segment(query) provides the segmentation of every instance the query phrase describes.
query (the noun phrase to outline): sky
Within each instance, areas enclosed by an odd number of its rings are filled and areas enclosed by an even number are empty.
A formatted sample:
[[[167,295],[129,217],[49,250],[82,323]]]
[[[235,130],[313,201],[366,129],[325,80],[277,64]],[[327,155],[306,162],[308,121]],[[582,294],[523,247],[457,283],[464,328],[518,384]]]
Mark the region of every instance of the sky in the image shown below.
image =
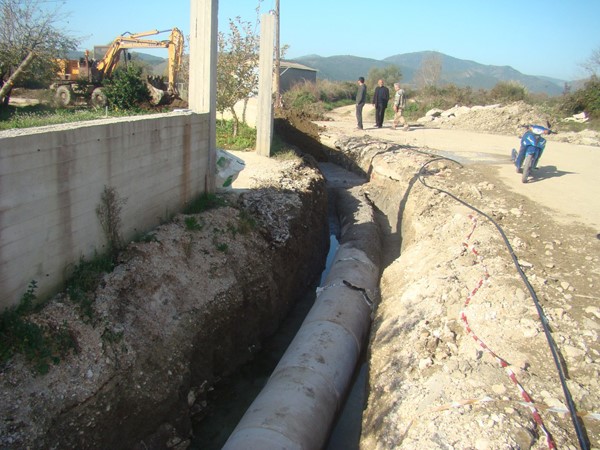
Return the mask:
[[[426,1],[380,0],[373,4],[363,0],[280,0],[280,44],[290,46],[285,57],[291,59],[312,54],[321,56],[348,55],[378,59],[411,52],[436,51],[454,57],[487,65],[510,66],[524,74],[550,77],[569,81],[589,76],[581,66],[600,45],[600,0],[430,0]],[[133,33],[154,29],[165,30],[178,26],[186,36],[190,28],[190,0],[103,0],[99,3],[86,0],[41,0],[49,7],[59,7],[70,32],[82,38],[80,49],[92,49],[94,45],[105,45],[126,31]],[[238,17],[254,24],[257,20],[256,8],[260,5],[261,16],[276,8],[274,0],[219,0],[219,27],[223,32],[228,30],[228,19]],[[168,38],[166,33],[155,38]]]

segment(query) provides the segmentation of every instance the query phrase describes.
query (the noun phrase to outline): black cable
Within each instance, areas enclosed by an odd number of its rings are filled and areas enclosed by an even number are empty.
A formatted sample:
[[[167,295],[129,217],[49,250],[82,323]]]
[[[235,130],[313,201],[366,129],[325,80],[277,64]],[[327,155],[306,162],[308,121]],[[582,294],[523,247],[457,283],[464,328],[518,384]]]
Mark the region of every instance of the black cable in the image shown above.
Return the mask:
[[[548,322],[537,296],[527,277],[523,271],[503,229],[487,214],[464,201],[448,191],[428,185],[424,180],[424,170],[426,166],[436,161],[443,160],[447,160],[462,166],[461,164],[447,157],[437,157],[422,165],[418,174],[419,180],[425,187],[439,191],[444,193],[465,206],[488,219],[496,228],[502,237],[517,270],[533,299],[536,308],[557,369],[570,414],[577,436],[580,446],[582,450],[589,450],[589,440],[577,417],[577,413],[572,396],[566,383],[565,369],[560,361],[557,347],[548,326]]]

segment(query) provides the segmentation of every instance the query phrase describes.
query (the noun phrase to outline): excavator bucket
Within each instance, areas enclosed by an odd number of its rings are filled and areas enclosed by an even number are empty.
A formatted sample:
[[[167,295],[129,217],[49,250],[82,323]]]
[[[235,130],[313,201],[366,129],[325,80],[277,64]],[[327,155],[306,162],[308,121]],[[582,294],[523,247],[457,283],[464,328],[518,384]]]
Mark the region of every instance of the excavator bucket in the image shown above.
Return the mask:
[[[168,103],[167,98],[169,97],[165,90],[158,89],[151,84],[147,82],[147,87],[150,94],[150,103],[156,106],[164,103]]]

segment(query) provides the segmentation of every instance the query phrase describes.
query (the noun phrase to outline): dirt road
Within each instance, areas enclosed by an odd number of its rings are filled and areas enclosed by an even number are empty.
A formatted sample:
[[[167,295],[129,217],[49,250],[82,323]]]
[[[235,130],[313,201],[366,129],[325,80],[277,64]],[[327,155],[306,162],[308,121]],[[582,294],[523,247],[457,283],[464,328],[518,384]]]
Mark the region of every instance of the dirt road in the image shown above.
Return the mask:
[[[600,182],[596,173],[600,165],[600,147],[570,144],[552,141],[551,135],[534,180],[524,185],[510,160],[510,151],[519,145],[518,137],[475,133],[469,131],[425,128],[412,126],[410,131],[392,130],[390,122],[386,122],[381,130],[374,128],[374,111],[372,105],[366,105],[363,114],[366,126],[364,130],[355,130],[354,105],[334,110],[330,115],[331,121],[316,123],[326,128],[321,138],[334,137],[341,133],[351,136],[368,135],[401,144],[429,148],[443,155],[457,160],[462,163],[488,163],[498,170],[498,178],[511,190],[526,196],[535,202],[555,212],[555,218],[564,223],[580,222],[593,228],[596,233],[600,233]]]

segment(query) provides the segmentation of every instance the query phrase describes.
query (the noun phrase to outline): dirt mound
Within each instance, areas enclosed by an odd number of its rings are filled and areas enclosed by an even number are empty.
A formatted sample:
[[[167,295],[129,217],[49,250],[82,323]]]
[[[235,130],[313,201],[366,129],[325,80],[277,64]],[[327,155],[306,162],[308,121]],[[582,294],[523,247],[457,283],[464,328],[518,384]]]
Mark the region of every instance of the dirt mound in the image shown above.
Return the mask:
[[[489,449],[503,448],[542,449],[557,444],[559,448],[575,448],[578,440],[567,412],[567,404],[541,322],[547,321],[568,373],[567,384],[579,412],[585,417],[585,428],[594,449],[600,444],[600,423],[588,413],[598,413],[600,360],[600,310],[595,302],[600,270],[600,242],[589,242],[590,231],[576,226],[557,226],[551,215],[526,198],[508,191],[494,180],[494,170],[484,166],[461,167],[446,160],[423,166],[433,158],[424,150],[365,137],[339,138],[337,148],[370,175],[370,183],[364,187],[378,210],[382,211],[382,229],[387,230],[385,266],[381,282],[381,300],[374,319],[369,362],[369,399],[363,418],[361,449],[402,448],[413,449],[462,448]],[[536,305],[518,272],[501,234],[490,218],[502,228],[542,306],[544,316],[540,318]],[[417,173],[422,173],[431,189],[419,181]],[[470,209],[450,194],[478,209]]]
[[[283,161],[268,185],[247,191],[231,191],[226,197],[230,205],[191,215],[178,215],[146,236],[142,241],[130,243],[119,257],[119,263],[112,273],[105,275],[90,304],[91,318],[83,321],[67,293],[59,295],[28,320],[52,329],[66,328],[77,350],[65,355],[50,367],[47,374],[37,376],[25,357],[17,355],[0,368],[0,448],[188,448],[191,422],[206,415],[207,392],[215,382],[253,357],[265,336],[273,333],[294,302],[321,272],[328,244],[327,195],[324,180],[310,158]]]
[[[437,110],[431,111],[424,117],[417,121],[427,127],[450,129],[458,129],[486,133],[512,135],[521,135],[524,131],[524,125],[531,124],[538,124],[545,125],[549,122],[556,129],[556,119],[537,107],[521,102],[517,102],[507,105],[496,105],[465,107],[460,105],[445,111]],[[579,132],[568,132],[550,135],[547,140],[552,140],[577,144],[600,146],[600,133],[590,130]]]

